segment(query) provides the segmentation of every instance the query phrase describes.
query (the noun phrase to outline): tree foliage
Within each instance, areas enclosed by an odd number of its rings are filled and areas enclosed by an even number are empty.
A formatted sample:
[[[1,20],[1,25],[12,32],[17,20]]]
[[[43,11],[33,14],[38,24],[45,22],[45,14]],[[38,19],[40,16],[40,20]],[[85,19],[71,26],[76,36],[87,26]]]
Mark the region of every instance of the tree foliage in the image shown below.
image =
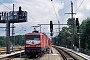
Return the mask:
[[[90,49],[90,18],[88,18],[84,20],[81,25],[81,34],[82,32],[81,37],[81,47],[86,49]]]
[[[85,53],[90,55],[90,18],[86,18],[88,19],[83,20],[80,26],[79,33],[80,33],[80,37],[81,45],[80,45],[82,50],[83,47],[84,53]],[[54,43],[59,41],[58,40],[61,40],[59,42],[61,46],[65,46],[70,47],[71,46],[72,36],[72,28],[71,30],[72,26],[72,19],[68,19],[67,21],[68,27],[63,27],[61,31],[60,31],[58,36],[57,36],[53,38],[53,41]],[[77,34],[77,29],[75,25],[76,25],[75,22],[75,18],[74,20],[74,43],[76,47],[79,47],[79,39],[78,41],[79,37]],[[59,39],[57,40],[56,37]],[[54,41],[54,40],[55,40],[56,41]]]
[[[3,36],[1,36],[0,39],[0,47],[5,46],[6,46],[6,38]]]
[[[17,35],[13,38],[15,38],[15,46],[19,45],[22,46],[24,45],[24,36],[22,35]],[[0,47],[5,47],[6,45],[6,37],[4,36],[0,36]],[[10,38],[10,45],[14,44],[14,41],[12,41],[12,35]]]
[[[69,18],[67,21],[67,23],[68,27],[63,27],[61,31],[60,30],[58,37],[57,35],[58,39],[58,40],[54,39],[56,38],[55,36],[53,39],[57,40],[55,41],[53,40],[54,43],[57,41],[58,42],[59,39],[61,41],[59,41],[60,45],[65,46],[70,48],[71,47],[72,35],[72,23],[73,23],[72,19]],[[74,41],[76,46],[77,46],[79,45],[75,42],[78,42],[76,39],[77,39],[76,30],[75,23],[75,19],[73,19],[74,21],[74,27],[75,27],[74,31],[75,35],[74,33],[75,39],[75,41]]]

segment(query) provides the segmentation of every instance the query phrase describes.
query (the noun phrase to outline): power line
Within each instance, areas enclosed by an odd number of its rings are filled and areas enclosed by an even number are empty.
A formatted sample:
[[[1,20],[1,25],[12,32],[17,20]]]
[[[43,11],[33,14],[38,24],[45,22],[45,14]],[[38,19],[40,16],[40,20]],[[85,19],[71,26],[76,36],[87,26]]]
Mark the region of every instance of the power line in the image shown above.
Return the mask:
[[[17,5],[21,5],[19,4],[18,3],[16,0],[13,1],[17,4],[14,5],[18,4]],[[18,6],[14,6],[16,7]]]
[[[53,2],[51,0],[53,8],[55,12],[57,20],[59,20],[55,9]]]
[[[19,3],[15,0],[14,1],[16,2],[15,7],[17,7],[16,4],[19,5],[21,4],[17,4]],[[29,15],[33,20],[37,21],[37,20],[33,18],[33,17]],[[23,8],[22,7],[22,9],[23,9]]]
[[[11,10],[13,10],[1,2],[0,3],[2,4],[9,9]],[[4,1],[8,3],[10,2],[6,0],[5,0]],[[18,3],[14,0],[16,3],[16,4]],[[13,5],[16,7],[18,6]]]
[[[79,6],[76,10],[77,11],[83,3],[85,1],[83,0]]]
[[[59,11],[62,13],[58,13],[62,16],[63,16],[61,20],[64,21],[66,17],[65,14],[65,12],[69,10],[70,8],[69,4],[66,6],[61,10]]]
[[[47,20],[53,16],[54,14],[55,16],[55,13],[51,15],[47,18],[44,20]]]
[[[13,10],[1,2],[0,3],[2,4],[9,9],[11,10]]]
[[[16,2],[17,5],[17,3],[16,0],[13,1]]]
[[[63,12],[59,14],[61,14],[65,13],[68,9],[67,8],[71,9],[70,8],[70,6],[68,5],[63,9],[59,11],[63,11]]]
[[[6,0],[3,1],[6,1],[8,3],[10,2]]]

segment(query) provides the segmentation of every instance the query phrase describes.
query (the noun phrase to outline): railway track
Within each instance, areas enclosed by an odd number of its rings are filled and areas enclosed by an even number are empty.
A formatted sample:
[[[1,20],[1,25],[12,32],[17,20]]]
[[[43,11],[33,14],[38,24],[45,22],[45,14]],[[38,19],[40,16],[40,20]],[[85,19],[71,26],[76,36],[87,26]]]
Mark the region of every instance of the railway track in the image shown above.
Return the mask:
[[[10,50],[11,52],[16,52],[19,51],[24,50],[24,48],[20,49],[21,48],[18,48],[13,51],[12,50],[11,48]],[[6,54],[6,49],[2,49],[4,50],[0,50],[0,56],[2,54]]]
[[[79,59],[84,60],[80,58],[78,58],[72,54],[74,54],[75,53],[71,54],[69,53],[63,49],[59,48],[60,47],[52,46],[57,50],[58,50],[61,55],[62,56],[64,60],[81,60]]]
[[[21,56],[24,55],[24,52],[20,53],[19,53],[12,55],[10,55],[6,57],[2,58],[0,58],[0,60],[13,60],[13,59]]]
[[[20,53],[6,57],[2,58],[0,58],[0,60],[40,60],[41,56],[33,57],[29,57],[26,55],[25,54],[23,51],[22,53]]]
[[[71,51],[68,51],[67,49],[64,49],[65,48],[59,47],[59,46],[53,46],[56,50],[58,50],[58,52],[61,54],[62,57],[63,57],[63,60],[87,60],[80,57],[81,57],[73,53]],[[42,59],[44,57],[45,59],[44,60],[47,58],[45,57],[46,55],[43,54],[43,55],[39,55],[35,57],[28,57],[24,52],[20,54],[20,53],[10,56],[4,58],[2,58],[0,60],[42,60]],[[51,56],[52,56],[52,53]],[[51,59],[52,57],[50,59]],[[48,59],[48,58],[47,59]]]

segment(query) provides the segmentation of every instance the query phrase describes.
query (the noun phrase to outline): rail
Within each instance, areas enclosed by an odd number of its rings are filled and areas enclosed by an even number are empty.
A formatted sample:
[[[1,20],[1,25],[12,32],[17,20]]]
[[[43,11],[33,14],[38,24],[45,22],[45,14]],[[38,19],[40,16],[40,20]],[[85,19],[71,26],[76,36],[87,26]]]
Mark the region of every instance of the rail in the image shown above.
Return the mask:
[[[53,46],[56,50],[58,50],[61,55],[62,56],[64,60],[79,60],[79,59],[73,56],[64,50],[60,48]]]

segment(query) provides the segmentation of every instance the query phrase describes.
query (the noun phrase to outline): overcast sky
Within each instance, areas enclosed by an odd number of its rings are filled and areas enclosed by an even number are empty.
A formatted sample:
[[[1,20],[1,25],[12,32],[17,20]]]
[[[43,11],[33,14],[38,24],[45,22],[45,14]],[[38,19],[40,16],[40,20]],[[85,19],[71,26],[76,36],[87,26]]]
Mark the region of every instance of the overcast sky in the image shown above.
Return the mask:
[[[78,17],[80,22],[81,23],[85,18],[90,17],[90,0],[52,0],[54,1],[48,0],[0,0],[0,12],[3,11],[12,11],[12,7],[14,3],[15,5],[15,11],[18,11],[18,7],[21,6],[23,11],[27,11],[28,13],[28,22],[22,23],[17,23],[17,24],[15,23],[16,28],[15,29],[15,33],[16,35],[20,34],[24,34],[32,31],[33,29],[32,25],[33,26],[39,24],[49,24],[51,19],[53,22],[53,23],[57,24],[59,20],[62,25],[62,23],[65,24],[67,23],[67,19],[71,17],[72,16],[64,13],[70,13],[71,11],[71,1],[72,1],[74,6],[72,7],[75,9],[73,9],[76,14],[76,15],[73,16],[76,18]],[[49,33],[49,26],[42,26],[42,32]],[[0,36],[2,36],[6,35],[5,28],[1,29],[3,28],[0,28],[0,34],[1,34]],[[54,26],[54,32],[56,32],[56,31],[58,32],[58,28],[57,30],[58,26]],[[0,27],[5,26],[7,25],[4,24],[0,24]],[[58,33],[53,33],[56,35]],[[39,30],[39,29],[40,28],[36,29]]]

